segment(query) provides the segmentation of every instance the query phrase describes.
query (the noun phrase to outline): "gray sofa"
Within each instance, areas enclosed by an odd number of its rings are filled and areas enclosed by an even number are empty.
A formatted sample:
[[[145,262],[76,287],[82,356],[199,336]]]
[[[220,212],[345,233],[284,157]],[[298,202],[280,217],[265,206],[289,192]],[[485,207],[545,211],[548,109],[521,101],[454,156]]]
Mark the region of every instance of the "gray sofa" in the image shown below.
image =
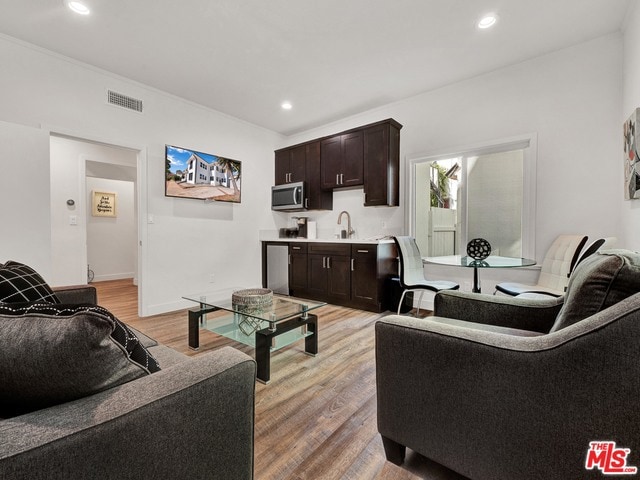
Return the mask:
[[[249,356],[229,347],[195,357],[187,357],[140,334],[140,339],[161,366],[161,370],[89,396],[28,413],[0,420],[0,478],[16,480],[127,479],[253,479],[254,398],[255,394],[255,363]],[[96,303],[95,288],[89,287],[55,289],[56,296],[65,304]]]
[[[601,478],[605,468],[615,467],[596,462],[587,470],[586,463],[590,442],[614,441],[619,448],[628,449],[627,467],[640,466],[640,255],[632,252],[619,251],[596,255],[582,262],[573,274],[565,298],[537,301],[458,292],[441,292],[435,297],[435,317],[421,319],[391,315],[376,324],[376,350],[378,425],[388,460],[402,465],[407,447],[469,478],[476,480],[578,479]]]

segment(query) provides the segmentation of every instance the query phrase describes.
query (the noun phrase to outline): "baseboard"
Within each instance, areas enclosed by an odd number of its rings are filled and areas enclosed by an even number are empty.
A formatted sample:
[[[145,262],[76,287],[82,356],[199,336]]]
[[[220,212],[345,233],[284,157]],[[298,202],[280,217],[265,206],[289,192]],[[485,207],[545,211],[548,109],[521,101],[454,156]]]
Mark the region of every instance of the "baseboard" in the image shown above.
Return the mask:
[[[134,272],[129,272],[127,273],[121,273],[101,275],[94,275],[93,281],[95,282],[115,280],[128,279],[132,279],[136,276]]]

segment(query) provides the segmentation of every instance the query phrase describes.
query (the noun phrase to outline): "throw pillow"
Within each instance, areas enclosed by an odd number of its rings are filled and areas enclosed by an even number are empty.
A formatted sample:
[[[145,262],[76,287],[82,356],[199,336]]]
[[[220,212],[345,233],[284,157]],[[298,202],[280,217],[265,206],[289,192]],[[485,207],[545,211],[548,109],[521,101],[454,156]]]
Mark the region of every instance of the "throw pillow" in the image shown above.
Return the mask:
[[[640,253],[624,250],[610,250],[603,253],[599,253],[591,256],[582,261],[571,275],[563,306],[557,317],[551,332],[559,330],[595,314],[640,291]]]
[[[60,303],[53,291],[40,275],[35,270],[28,266],[18,262],[13,261],[9,261],[0,267],[0,303],[44,302],[53,303]]]
[[[93,305],[70,305],[38,303],[34,304],[0,304],[0,386],[0,417],[10,417],[73,400],[99,392],[147,375],[160,369],[156,360],[140,342],[130,328],[118,320],[106,309]]]

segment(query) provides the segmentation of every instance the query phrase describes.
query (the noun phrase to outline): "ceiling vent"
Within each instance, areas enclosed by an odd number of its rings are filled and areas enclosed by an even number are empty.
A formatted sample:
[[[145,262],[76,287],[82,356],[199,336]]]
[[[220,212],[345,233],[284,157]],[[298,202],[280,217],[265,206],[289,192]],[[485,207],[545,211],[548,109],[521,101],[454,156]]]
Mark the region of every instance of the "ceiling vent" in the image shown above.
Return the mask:
[[[107,92],[107,102],[112,105],[142,113],[143,109],[143,104],[142,100],[141,100],[109,90]]]

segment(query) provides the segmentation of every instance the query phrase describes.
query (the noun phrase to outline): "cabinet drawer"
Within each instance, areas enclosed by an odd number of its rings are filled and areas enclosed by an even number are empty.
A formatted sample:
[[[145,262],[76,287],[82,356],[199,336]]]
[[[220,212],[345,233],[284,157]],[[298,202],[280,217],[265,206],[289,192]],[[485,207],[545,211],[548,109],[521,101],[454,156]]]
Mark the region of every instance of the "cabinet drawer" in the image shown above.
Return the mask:
[[[308,248],[308,244],[304,242],[299,242],[293,243],[289,243],[289,253],[291,254],[298,253],[302,254],[307,253]]]
[[[308,246],[308,253],[311,254],[331,255],[342,256],[350,256],[351,252],[351,244],[329,243],[309,243]]]

